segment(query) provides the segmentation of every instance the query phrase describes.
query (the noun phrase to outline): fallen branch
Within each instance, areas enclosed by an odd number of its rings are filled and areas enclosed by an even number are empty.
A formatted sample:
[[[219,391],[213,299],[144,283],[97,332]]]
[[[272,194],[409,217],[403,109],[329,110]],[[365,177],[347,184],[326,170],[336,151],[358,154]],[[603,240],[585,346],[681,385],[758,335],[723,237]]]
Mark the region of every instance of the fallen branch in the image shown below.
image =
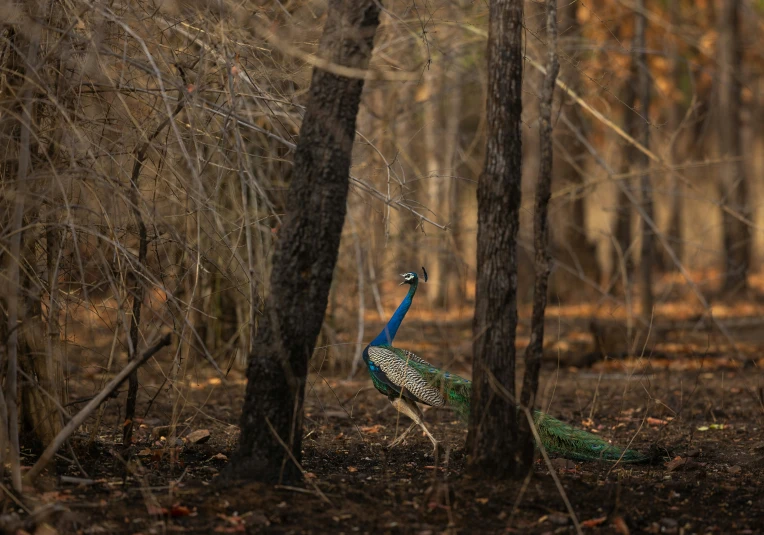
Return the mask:
[[[161,349],[171,344],[171,334],[168,333],[156,344],[150,348],[139,358],[132,361],[113,379],[105,386],[103,390],[75,415],[47,447],[38,460],[27,473],[24,478],[24,483],[33,484],[36,478],[52,459],[60,447],[97,407],[115,390],[126,380],[131,373],[146,362]]]

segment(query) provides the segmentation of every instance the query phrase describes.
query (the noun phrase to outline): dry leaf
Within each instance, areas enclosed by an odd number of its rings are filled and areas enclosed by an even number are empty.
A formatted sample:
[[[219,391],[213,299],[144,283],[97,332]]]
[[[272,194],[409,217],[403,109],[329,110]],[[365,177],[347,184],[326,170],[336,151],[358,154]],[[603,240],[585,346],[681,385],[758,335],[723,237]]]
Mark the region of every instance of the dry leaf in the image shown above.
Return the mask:
[[[177,504],[174,504],[170,511],[170,517],[179,517],[188,516],[191,514],[191,510],[188,507]]]
[[[666,463],[666,467],[669,472],[673,471],[683,466],[687,463],[688,459],[677,456],[670,462]]]
[[[192,432],[188,434],[186,438],[189,443],[194,444],[202,444],[206,442],[210,439],[211,435],[210,431],[206,429],[199,429]]]
[[[147,507],[147,511],[149,515],[151,515],[164,516],[168,514],[168,510],[166,508],[157,506],[155,505],[148,505]]]
[[[59,532],[52,526],[47,523],[40,523],[34,531],[34,535],[58,535]]]
[[[612,524],[617,533],[621,535],[630,535],[630,531],[627,524],[622,516],[616,516],[613,520]]]
[[[603,524],[607,519],[607,517],[598,517],[600,518],[591,519],[581,522],[581,526],[589,528],[599,526]]]

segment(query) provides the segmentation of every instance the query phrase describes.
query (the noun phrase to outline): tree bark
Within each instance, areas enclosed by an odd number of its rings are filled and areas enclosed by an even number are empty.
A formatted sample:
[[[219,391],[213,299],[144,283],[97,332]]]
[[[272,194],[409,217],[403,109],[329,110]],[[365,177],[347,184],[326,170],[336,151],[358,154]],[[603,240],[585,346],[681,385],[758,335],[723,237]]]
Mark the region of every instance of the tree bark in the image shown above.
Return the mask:
[[[473,324],[474,342],[473,386],[467,447],[472,472],[487,478],[505,478],[517,475],[516,448],[518,434],[515,393],[515,343],[517,320],[517,237],[521,196],[522,161],[522,144],[520,130],[522,103],[523,52],[522,48],[523,0],[491,0],[489,13],[487,123],[487,143],[484,169],[477,188],[478,214],[476,307]]]
[[[543,351],[544,323],[550,267],[548,207],[551,194],[552,170],[553,169],[552,108],[555,84],[559,69],[557,50],[558,33],[557,28],[557,0],[546,0],[546,29],[548,56],[539,105],[539,172],[535,198],[534,221],[535,278],[530,342],[526,350],[525,359],[526,364],[521,396],[521,407],[533,410],[538,389],[540,368]],[[519,422],[518,453],[518,466],[516,471],[527,473],[531,470],[535,453],[533,433],[528,419],[520,415]]]
[[[650,175],[647,171],[650,164],[648,157],[640,151],[636,156],[638,166],[643,173],[640,178],[640,185],[644,216],[641,220],[642,239],[640,260],[641,298],[641,314],[649,319],[652,314],[654,301],[652,283],[652,273],[655,255],[654,250],[654,237],[647,220],[654,220],[652,189]],[[639,131],[637,138],[643,146],[649,148],[650,136],[650,129],[649,112],[651,96],[650,79],[645,50],[646,44],[645,35],[646,31],[645,0],[637,0],[637,9],[635,13],[635,33],[632,49],[633,57],[632,61],[636,66],[637,72],[639,108],[642,116],[638,124]]]
[[[283,223],[278,233],[271,275],[271,290],[247,372],[248,382],[241,420],[241,434],[238,449],[223,475],[229,478],[242,478],[267,482],[292,481],[301,478],[301,451],[304,390],[308,363],[323,321],[345,216],[349,181],[349,174],[357,114],[364,82],[360,79],[347,78],[316,68],[313,73],[308,101],[294,158],[294,167]],[[368,65],[379,20],[380,4],[375,0],[330,0],[327,20],[319,46],[332,63],[363,69]]]
[[[719,146],[722,158],[735,158],[741,156],[740,89],[740,77],[739,0],[723,0],[719,22],[719,36],[717,48],[719,70],[718,105],[717,111]],[[724,210],[723,213],[724,278],[722,292],[729,293],[747,289],[747,273],[750,266],[751,250],[751,231],[748,225]],[[731,209],[747,219],[750,214],[749,198],[744,161],[727,162],[720,168],[720,191],[722,202]]]

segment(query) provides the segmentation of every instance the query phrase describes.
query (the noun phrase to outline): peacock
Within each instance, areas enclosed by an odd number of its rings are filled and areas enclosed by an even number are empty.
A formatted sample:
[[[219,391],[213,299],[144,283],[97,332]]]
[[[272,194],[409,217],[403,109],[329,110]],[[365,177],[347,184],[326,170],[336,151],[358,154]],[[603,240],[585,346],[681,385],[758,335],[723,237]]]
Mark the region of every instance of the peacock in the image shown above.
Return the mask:
[[[471,381],[438,368],[409,351],[392,345],[398,329],[411,305],[419,283],[419,275],[413,272],[403,273],[401,285],[408,284],[410,289],[389,321],[376,338],[364,349],[363,356],[375,388],[388,398],[397,411],[409,417],[413,422],[407,429],[390,443],[391,448],[400,444],[416,426],[420,427],[437,450],[438,442],[424,424],[423,414],[417,403],[438,407],[447,407],[453,409],[463,421],[469,418],[471,391]],[[610,444],[597,435],[575,428],[536,409],[534,413],[534,421],[545,450],[550,453],[577,461],[619,461],[623,463],[636,463],[649,461],[651,457],[630,449],[620,448]],[[428,281],[427,274],[423,267],[424,282]]]

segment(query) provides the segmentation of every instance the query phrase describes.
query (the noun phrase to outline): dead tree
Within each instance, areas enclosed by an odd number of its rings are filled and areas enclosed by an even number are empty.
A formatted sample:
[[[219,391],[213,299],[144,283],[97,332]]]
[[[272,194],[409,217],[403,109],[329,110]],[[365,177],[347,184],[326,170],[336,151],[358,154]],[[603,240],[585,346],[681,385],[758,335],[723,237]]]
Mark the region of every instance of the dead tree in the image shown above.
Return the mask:
[[[522,107],[523,55],[522,39],[523,23],[523,0],[491,0],[489,14],[487,106],[487,142],[484,169],[480,177],[477,190],[478,214],[476,305],[473,324],[474,342],[473,386],[467,450],[471,456],[471,469],[483,478],[506,478],[520,473],[515,457],[518,432],[515,393],[515,343],[517,319],[517,238],[521,197],[522,149],[520,130]]]
[[[741,53],[740,49],[739,0],[723,0],[719,19],[717,53],[719,71],[717,95],[718,101],[717,111],[719,147],[721,156],[731,160],[723,165],[720,170],[720,195],[725,207],[729,209],[722,212],[723,225],[724,275],[722,292],[727,293],[743,290],[747,287],[747,274],[750,266],[751,254],[751,231],[749,225],[740,219],[748,219],[750,212],[748,188],[744,163],[741,158],[741,123],[740,118],[741,96],[740,71]]]
[[[535,275],[533,306],[531,322],[531,336],[525,357],[526,364],[520,403],[521,408],[533,409],[538,389],[540,368],[543,352],[544,324],[550,266],[548,206],[551,195],[552,171],[553,167],[552,108],[555,84],[559,69],[557,49],[558,34],[557,27],[557,0],[546,0],[546,30],[548,54],[545,77],[543,81],[539,104],[539,156],[540,160],[538,180],[535,194],[534,221]],[[534,441],[529,419],[520,414],[518,446],[518,471],[523,468],[526,473],[531,469],[534,456]]]
[[[241,478],[269,482],[297,480],[302,476],[300,467],[304,392],[308,363],[323,321],[345,217],[349,183],[349,174],[357,114],[364,82],[362,78],[350,78],[316,67],[313,72],[309,96],[294,159],[294,165],[284,219],[277,238],[271,275],[271,289],[247,371],[248,382],[241,419],[241,433],[238,448],[224,475],[229,478]],[[376,0],[330,0],[327,19],[319,47],[331,64],[360,69],[368,66],[379,21],[380,3]]]

